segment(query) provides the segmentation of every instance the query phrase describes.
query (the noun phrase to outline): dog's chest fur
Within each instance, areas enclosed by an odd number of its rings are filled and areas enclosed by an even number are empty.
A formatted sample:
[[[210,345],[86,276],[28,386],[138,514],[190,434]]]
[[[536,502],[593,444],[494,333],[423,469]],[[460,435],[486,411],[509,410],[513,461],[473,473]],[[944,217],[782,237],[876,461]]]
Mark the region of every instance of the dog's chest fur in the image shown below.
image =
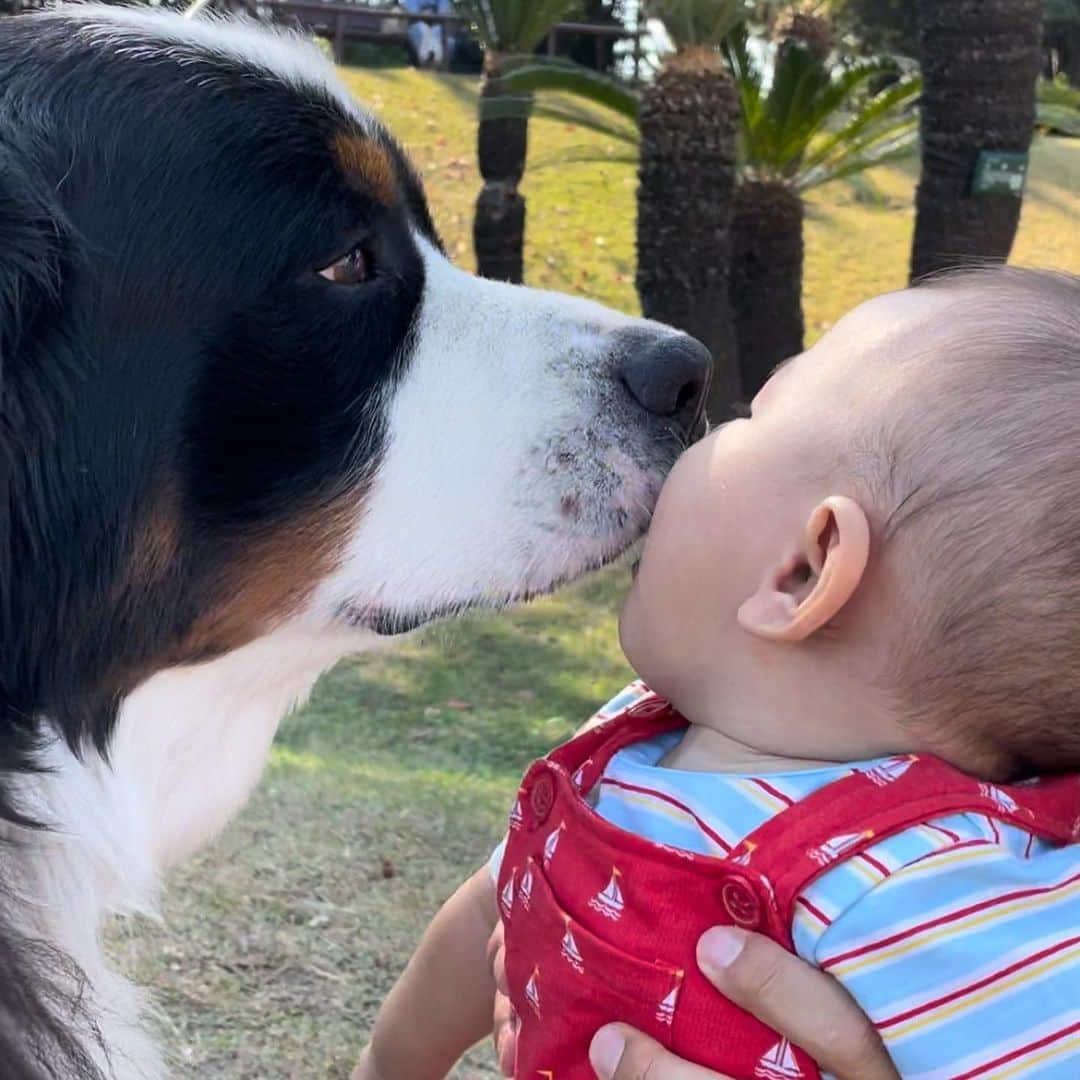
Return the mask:
[[[138,989],[111,970],[100,941],[104,922],[113,913],[156,915],[162,871],[212,838],[243,805],[262,770],[281,717],[306,698],[319,674],[342,654],[339,642],[313,641],[294,629],[274,633],[213,663],[161,672],[132,693],[123,705],[107,761],[89,749],[80,761],[60,740],[48,746],[42,762],[48,771],[20,779],[21,803],[34,819],[48,823],[49,831],[25,833],[0,854],[0,874],[21,897],[19,930],[28,938],[46,941],[66,953],[86,973],[83,995],[113,1060],[98,1059],[106,1075],[154,1078],[164,1073],[154,1041],[145,1034],[144,1003]],[[78,978],[73,972],[69,989],[78,997]],[[85,1044],[92,1049],[97,1041],[88,1030]]]

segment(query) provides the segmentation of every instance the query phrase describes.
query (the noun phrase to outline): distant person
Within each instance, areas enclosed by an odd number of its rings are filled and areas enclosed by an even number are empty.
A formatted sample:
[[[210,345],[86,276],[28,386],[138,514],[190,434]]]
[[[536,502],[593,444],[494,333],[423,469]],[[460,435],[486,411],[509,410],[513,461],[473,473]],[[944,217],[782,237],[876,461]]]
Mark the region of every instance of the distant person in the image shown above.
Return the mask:
[[[747,929],[764,934],[839,981],[872,1020],[901,1076],[1080,1077],[1080,853],[1080,779],[1057,774],[1080,766],[1080,277],[1001,269],[962,274],[869,301],[844,318],[812,348],[775,372],[746,417],[726,425],[686,452],[665,483],[619,626],[623,650],[642,679],[612,701],[586,729],[526,772],[502,847],[442,908],[382,1009],[356,1075],[363,1080],[440,1078],[490,1027],[493,980],[484,949],[499,918],[505,927],[505,976],[517,1017],[515,1077],[579,1080],[616,1075],[619,1046],[601,1026],[625,1020],[680,1056],[741,1080],[796,1080],[820,1075],[809,1055],[717,994],[696,964],[697,939],[712,925],[728,926],[733,957]]]
[[[423,21],[410,21],[408,29],[410,48],[414,63],[420,67],[442,67],[446,58],[453,55],[455,44],[455,34],[447,33],[447,29],[443,24]],[[403,8],[411,15],[440,14],[453,14],[452,0],[403,0]]]

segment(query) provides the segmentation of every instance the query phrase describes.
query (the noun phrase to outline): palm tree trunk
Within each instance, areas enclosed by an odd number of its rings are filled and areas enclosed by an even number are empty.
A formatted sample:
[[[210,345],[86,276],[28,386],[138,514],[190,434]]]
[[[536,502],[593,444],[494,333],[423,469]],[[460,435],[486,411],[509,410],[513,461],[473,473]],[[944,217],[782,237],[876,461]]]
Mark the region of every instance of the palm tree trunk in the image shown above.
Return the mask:
[[[477,143],[479,167],[484,183],[476,202],[474,221],[474,244],[478,273],[483,277],[517,283],[523,282],[523,252],[526,208],[524,198],[517,189],[525,169],[528,134],[528,99],[504,92],[499,77],[500,57],[489,52],[485,59],[485,69],[481,92]]]
[[[947,267],[988,260],[1005,261],[1010,251],[1020,216],[1021,198],[1011,194],[974,194],[971,185],[980,150],[1027,152],[1031,141],[1035,114],[1035,86],[1042,59],[1042,0],[919,0],[917,8],[924,87],[921,108],[922,174],[916,196],[916,223],[911,265],[912,279]]]
[[[801,303],[803,259],[803,204],[799,195],[783,182],[745,180],[736,190],[733,223],[731,299],[735,315],[740,370],[744,399],[751,400],[779,363],[803,350],[804,321]]]
[[[640,139],[636,282],[644,315],[670,324],[698,338],[710,348],[716,364],[707,408],[711,420],[725,420],[739,394],[737,361],[729,295],[730,226],[739,106],[735,88],[718,53],[713,50],[687,49],[671,57],[642,95],[639,115]]]

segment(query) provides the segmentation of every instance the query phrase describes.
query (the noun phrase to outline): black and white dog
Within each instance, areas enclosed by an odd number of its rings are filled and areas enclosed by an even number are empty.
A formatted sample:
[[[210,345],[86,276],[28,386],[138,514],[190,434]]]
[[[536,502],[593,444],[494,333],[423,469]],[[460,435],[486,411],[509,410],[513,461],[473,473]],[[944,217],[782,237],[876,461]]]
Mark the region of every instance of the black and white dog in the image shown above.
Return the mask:
[[[248,25],[84,6],[0,23],[0,1010],[0,1077],[159,1077],[166,1069],[142,1025],[139,993],[107,968],[98,936],[107,912],[153,909],[161,871],[218,832],[256,783],[278,722],[337,658],[444,616],[539,595],[616,557],[643,534],[659,485],[699,419],[710,357],[689,337],[576,299],[476,280],[445,260],[416,175],[390,136],[352,100],[313,46]]]

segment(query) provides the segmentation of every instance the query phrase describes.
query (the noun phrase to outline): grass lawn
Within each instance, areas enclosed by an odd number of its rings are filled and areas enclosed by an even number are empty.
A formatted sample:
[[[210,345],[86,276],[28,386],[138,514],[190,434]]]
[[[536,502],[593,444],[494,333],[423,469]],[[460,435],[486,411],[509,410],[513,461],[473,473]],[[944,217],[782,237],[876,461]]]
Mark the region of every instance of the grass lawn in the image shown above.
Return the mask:
[[[162,925],[139,922],[114,928],[115,953],[153,991],[162,1011],[161,1026],[182,1076],[243,1078],[346,1077],[375,1010],[436,905],[491,851],[523,765],[565,735],[628,676],[617,649],[614,615],[624,580],[615,570],[572,591],[498,619],[476,619],[436,629],[404,648],[343,663],[321,681],[309,706],[284,724],[267,776],[243,815],[214,846],[169,878]],[[602,163],[537,169],[529,174],[527,275],[529,283],[583,293],[632,312],[635,177],[632,165]],[[915,164],[877,171],[880,201],[870,203],[839,184],[813,194],[807,232],[806,308],[809,329],[815,337],[855,303],[906,280]],[[391,125],[419,163],[450,254],[470,266],[471,212],[479,181],[475,165],[474,89],[471,81],[400,70],[346,71],[349,85]],[[1080,269],[1080,141],[1046,140],[1036,146],[1015,261]],[[539,161],[599,138],[549,122],[534,122],[530,155]],[[459,1078],[494,1076],[485,1048],[460,1068]]]

